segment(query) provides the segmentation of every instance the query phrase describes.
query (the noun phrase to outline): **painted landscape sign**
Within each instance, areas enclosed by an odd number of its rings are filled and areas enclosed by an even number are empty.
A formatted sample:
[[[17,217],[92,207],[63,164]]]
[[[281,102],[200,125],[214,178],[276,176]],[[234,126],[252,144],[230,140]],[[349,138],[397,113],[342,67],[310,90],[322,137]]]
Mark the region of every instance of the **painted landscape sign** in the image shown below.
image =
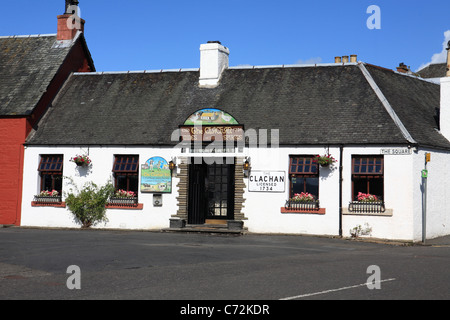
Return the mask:
[[[154,193],[171,193],[172,183],[172,176],[171,171],[168,163],[164,158],[160,157],[152,157],[145,162],[145,164],[141,165],[141,192]]]
[[[185,121],[184,125],[237,125],[238,123],[231,115],[223,111],[218,109],[211,108],[209,109],[203,109],[198,111],[193,114]]]

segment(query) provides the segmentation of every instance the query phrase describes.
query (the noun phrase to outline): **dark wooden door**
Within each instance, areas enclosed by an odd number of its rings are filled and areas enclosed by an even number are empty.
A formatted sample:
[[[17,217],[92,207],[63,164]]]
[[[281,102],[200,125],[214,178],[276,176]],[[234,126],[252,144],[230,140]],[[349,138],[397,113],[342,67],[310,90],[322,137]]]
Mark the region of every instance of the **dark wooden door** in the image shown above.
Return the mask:
[[[205,188],[206,184],[206,166],[203,164],[189,164],[189,181],[188,204],[188,224],[201,224],[205,223],[206,216],[205,214],[207,206]]]
[[[204,162],[200,164],[195,164],[192,160],[189,170],[189,187],[188,210],[188,224],[204,224],[206,219],[221,219],[234,220],[234,160],[231,165],[227,163],[225,158],[218,161],[207,164]]]

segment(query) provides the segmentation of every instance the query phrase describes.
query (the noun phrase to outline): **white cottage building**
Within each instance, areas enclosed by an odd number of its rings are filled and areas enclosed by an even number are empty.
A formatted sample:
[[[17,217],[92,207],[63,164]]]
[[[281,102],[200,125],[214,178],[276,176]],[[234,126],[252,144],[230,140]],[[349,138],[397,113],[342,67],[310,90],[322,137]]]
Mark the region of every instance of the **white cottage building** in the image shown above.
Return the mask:
[[[419,78],[361,62],[307,65],[228,67],[229,50],[216,41],[201,46],[201,69],[162,70],[137,72],[73,74],[26,142],[22,212],[22,226],[63,227],[78,227],[63,200],[70,178],[78,185],[91,181],[101,185],[111,180],[117,189],[133,192],[137,196],[129,200],[112,199],[107,211],[109,222],[95,227],[100,228],[159,230],[163,229],[184,230],[205,226],[260,233],[305,234],[349,237],[352,233],[377,238],[414,241],[450,234],[450,213],[448,209],[450,168],[450,78],[443,78],[440,85]],[[92,162],[90,166],[78,166],[70,160],[77,155],[87,155]],[[317,161],[317,155],[329,155],[336,160],[331,166],[322,166]],[[56,189],[62,198],[48,199],[35,197],[42,192]],[[307,196],[313,196],[313,201],[294,201]],[[375,202],[361,201],[372,196],[377,197]]]

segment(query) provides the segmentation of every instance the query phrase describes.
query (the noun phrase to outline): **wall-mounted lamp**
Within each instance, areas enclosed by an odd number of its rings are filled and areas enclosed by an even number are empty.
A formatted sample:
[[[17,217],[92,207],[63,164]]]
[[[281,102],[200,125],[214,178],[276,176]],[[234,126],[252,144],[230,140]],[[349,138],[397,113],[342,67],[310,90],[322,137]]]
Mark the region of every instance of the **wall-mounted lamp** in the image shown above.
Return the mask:
[[[246,157],[244,162],[243,165],[244,177],[248,177],[251,165],[250,167],[250,157]]]
[[[169,168],[172,172],[174,170],[176,166],[174,162],[172,161],[170,161],[169,164]]]
[[[250,168],[250,163],[248,159],[249,158],[247,158],[244,163],[243,165],[243,169],[246,171],[248,171]]]

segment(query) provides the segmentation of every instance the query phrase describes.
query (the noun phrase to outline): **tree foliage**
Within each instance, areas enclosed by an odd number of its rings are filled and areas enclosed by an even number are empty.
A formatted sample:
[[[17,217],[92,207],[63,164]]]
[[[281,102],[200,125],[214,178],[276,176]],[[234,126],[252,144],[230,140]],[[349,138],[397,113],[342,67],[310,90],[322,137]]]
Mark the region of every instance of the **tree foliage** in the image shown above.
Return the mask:
[[[108,220],[106,216],[106,206],[110,198],[114,192],[114,187],[110,182],[101,187],[92,182],[89,182],[84,185],[81,191],[76,190],[75,193],[72,189],[67,193],[65,201],[68,208],[72,212],[77,223],[81,224],[83,228],[88,228],[102,222],[107,222]]]

